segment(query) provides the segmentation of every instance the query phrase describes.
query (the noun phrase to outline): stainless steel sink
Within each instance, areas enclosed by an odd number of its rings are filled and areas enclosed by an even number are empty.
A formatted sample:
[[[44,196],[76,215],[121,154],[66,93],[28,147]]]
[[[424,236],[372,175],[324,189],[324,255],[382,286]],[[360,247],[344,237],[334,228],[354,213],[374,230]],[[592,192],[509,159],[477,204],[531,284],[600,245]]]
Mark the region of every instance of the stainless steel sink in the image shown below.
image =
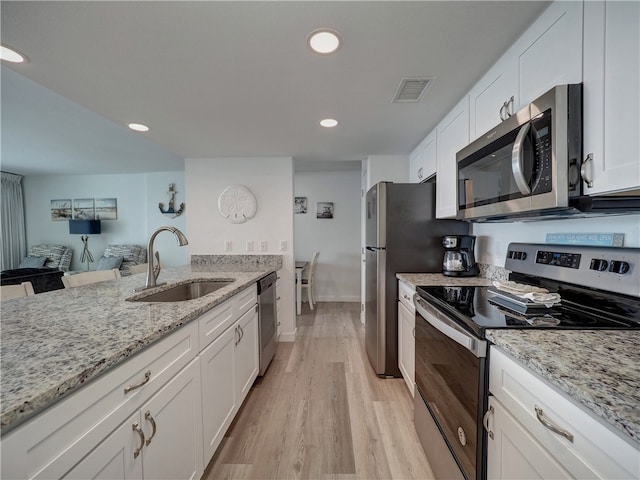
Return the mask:
[[[177,285],[168,289],[141,297],[128,300],[134,302],[176,302],[196,299],[213,292],[235,281],[236,280],[201,280]]]

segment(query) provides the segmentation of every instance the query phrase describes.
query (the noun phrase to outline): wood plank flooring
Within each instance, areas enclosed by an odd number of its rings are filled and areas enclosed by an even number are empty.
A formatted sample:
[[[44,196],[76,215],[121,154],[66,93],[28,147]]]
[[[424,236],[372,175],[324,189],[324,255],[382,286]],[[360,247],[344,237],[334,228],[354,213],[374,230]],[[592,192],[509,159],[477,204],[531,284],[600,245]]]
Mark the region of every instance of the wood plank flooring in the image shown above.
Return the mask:
[[[314,311],[304,306],[302,315],[298,317],[298,333],[295,343],[279,343],[276,355],[264,377],[257,380],[203,476],[205,480],[236,479],[316,479],[320,480],[373,479],[414,479],[425,480],[434,478],[416,434],[413,423],[413,401],[403,379],[378,379],[369,363],[364,348],[364,329],[359,320],[359,303],[320,303]]]

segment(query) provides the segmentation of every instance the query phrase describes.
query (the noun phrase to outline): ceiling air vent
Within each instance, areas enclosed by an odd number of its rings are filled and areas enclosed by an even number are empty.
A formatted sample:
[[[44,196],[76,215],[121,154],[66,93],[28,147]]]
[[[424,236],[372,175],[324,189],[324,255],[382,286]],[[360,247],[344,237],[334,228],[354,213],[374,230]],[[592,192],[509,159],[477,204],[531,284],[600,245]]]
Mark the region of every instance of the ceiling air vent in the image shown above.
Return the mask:
[[[416,103],[420,101],[426,91],[433,81],[434,77],[425,77],[421,78],[403,78],[398,88],[393,100],[393,103]]]

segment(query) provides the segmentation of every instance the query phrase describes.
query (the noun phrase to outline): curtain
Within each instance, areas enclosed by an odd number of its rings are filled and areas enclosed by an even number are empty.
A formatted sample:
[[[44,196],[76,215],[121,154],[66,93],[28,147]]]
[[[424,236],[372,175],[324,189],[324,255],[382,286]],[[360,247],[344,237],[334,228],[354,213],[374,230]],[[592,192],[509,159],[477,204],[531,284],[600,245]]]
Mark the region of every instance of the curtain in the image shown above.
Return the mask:
[[[0,241],[1,257],[0,270],[16,269],[26,254],[26,240],[23,196],[22,185],[22,176],[5,172],[0,172],[0,197],[1,201],[0,212]]]

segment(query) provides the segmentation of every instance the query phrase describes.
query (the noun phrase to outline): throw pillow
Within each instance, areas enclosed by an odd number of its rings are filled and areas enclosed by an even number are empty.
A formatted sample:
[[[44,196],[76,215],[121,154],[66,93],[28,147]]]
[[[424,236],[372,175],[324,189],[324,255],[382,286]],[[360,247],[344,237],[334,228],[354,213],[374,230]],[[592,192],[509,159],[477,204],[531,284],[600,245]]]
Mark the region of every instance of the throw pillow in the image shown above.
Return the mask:
[[[119,269],[123,261],[123,257],[106,257],[102,256],[97,265],[96,270],[104,270]]]
[[[47,257],[26,256],[20,263],[18,268],[42,268],[47,260]]]

